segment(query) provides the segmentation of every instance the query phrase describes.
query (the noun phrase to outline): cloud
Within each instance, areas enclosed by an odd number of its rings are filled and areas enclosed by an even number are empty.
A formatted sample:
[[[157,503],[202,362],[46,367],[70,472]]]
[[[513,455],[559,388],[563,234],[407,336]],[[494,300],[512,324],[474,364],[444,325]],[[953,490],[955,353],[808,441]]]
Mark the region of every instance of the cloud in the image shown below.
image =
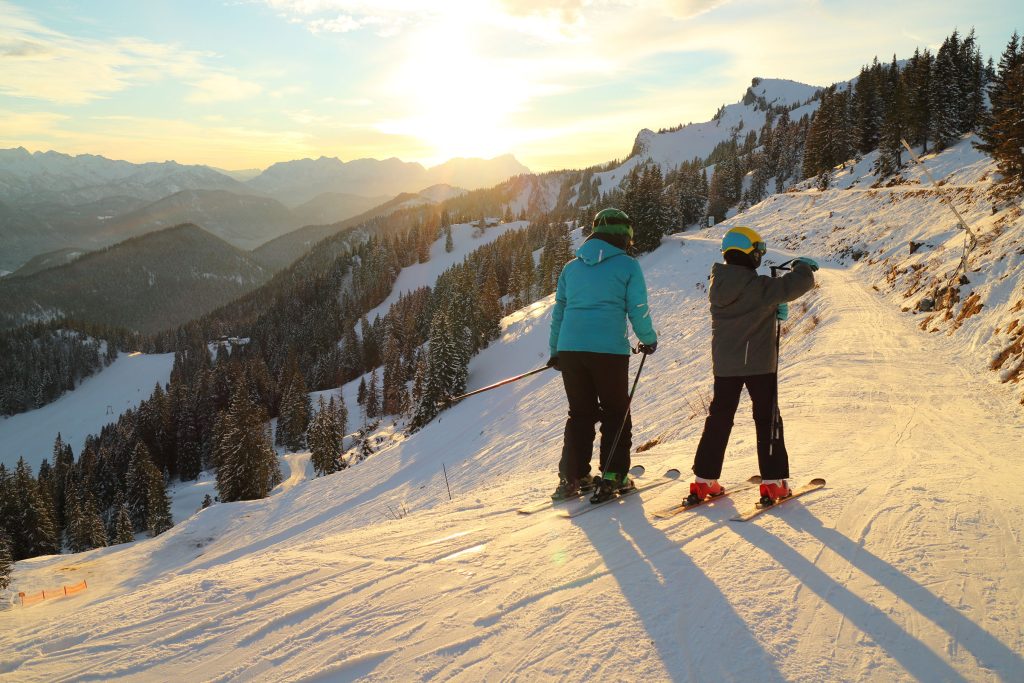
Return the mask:
[[[60,104],[84,104],[133,87],[172,78],[192,84],[195,89],[189,100],[196,102],[211,102],[250,96],[260,91],[259,86],[209,68],[205,62],[212,54],[132,37],[122,37],[104,40],[68,35],[45,27],[19,8],[0,1],[0,95],[49,101]]]
[[[357,29],[361,27],[362,23],[350,16],[346,15],[340,15],[332,19],[318,19],[311,22],[307,25],[313,33],[346,33]]]

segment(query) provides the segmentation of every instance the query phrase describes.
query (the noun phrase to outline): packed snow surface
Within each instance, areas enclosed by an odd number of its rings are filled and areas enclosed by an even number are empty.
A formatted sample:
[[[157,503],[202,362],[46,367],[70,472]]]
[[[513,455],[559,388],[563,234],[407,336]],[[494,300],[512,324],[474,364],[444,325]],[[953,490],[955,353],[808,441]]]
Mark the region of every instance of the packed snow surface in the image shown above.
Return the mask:
[[[992,303],[956,330],[903,308],[915,258],[938,271],[956,260],[962,236],[923,186],[848,190],[800,189],[768,200],[741,217],[762,230],[774,264],[802,253],[822,257],[817,288],[792,306],[782,342],[780,401],[795,484],[823,476],[828,486],[742,524],[728,518],[757,499],[751,490],[663,521],[651,514],[682,500],[685,484],[671,482],[567,521],[550,511],[520,516],[518,508],[544,499],[554,487],[566,405],[559,377],[553,369],[462,401],[408,439],[388,431],[381,451],[343,472],[311,480],[307,454],[286,455],[283,484],[266,500],[212,505],[155,538],[80,554],[37,558],[17,563],[13,588],[29,592],[87,580],[89,589],[73,597],[0,611],[0,676],[19,681],[113,680],[316,681],[524,680],[735,681],[1020,681],[1024,667],[1024,488],[1024,423],[1014,390],[989,371],[979,340],[1020,294],[1020,263],[995,251],[972,262],[970,287]],[[646,467],[645,480],[677,467],[686,482],[711,385],[706,285],[725,225],[699,234],[674,235],[642,260],[659,340],[658,352],[646,360],[634,400],[633,462]],[[505,318],[502,338],[472,360],[468,385],[475,388],[544,365],[552,300],[550,296]],[[728,487],[757,472],[749,401],[742,402],[721,479]],[[978,201],[964,213],[992,244],[1016,234],[980,220],[989,208]],[[967,158],[959,183],[982,182]],[[932,247],[910,255],[907,239],[925,239]],[[868,254],[854,262],[851,247]]]
[[[858,280],[857,269],[828,267],[783,347],[781,400],[796,482],[823,475],[830,485],[747,524],[727,521],[736,508],[752,504],[753,495],[741,495],[662,522],[649,514],[682,499],[686,487],[671,483],[571,521],[546,513],[518,516],[516,507],[542,499],[553,485],[565,405],[558,376],[551,371],[465,401],[411,438],[340,474],[285,487],[266,501],[214,505],[152,540],[70,556],[45,557],[19,563],[15,579],[23,590],[88,580],[90,589],[79,595],[1,614],[0,667],[16,680],[541,680],[1019,680],[1022,663],[1022,499],[1024,428],[1002,391],[974,372],[946,338],[926,335]],[[670,466],[687,471],[701,426],[698,405],[710,382],[704,281],[718,241],[676,236],[643,260],[661,339],[635,394],[635,444],[658,443],[635,457],[653,478]],[[471,385],[532,368],[544,360],[549,300],[506,320],[505,338],[474,359]],[[754,441],[748,406],[741,407],[723,477],[728,485],[755,472]],[[445,464],[452,491],[449,501],[440,465]]]

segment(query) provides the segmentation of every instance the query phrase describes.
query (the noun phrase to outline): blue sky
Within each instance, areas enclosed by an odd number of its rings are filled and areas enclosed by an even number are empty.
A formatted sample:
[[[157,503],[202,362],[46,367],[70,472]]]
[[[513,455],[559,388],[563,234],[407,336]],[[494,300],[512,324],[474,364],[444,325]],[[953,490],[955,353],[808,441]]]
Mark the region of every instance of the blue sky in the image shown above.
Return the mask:
[[[276,161],[324,155],[343,159],[396,157],[431,165],[456,156],[490,157],[510,152],[534,171],[577,168],[626,156],[638,130],[708,120],[720,105],[738,101],[753,76],[783,78],[820,86],[847,79],[873,58],[909,57],[916,47],[935,49],[953,29],[975,29],[984,56],[998,58],[1014,30],[1024,29],[1024,12],[1019,2],[980,0],[973,3],[679,0],[467,0],[424,2],[401,0],[193,0],[0,2],[0,146],[96,154],[138,162],[169,159],[233,169],[264,167]]]

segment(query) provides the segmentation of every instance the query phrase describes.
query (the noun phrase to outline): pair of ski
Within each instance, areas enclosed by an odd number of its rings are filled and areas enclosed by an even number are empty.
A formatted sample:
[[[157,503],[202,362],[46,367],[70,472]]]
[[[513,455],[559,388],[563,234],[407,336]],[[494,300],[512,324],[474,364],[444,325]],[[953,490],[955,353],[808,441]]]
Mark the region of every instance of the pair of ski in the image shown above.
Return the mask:
[[[620,493],[605,501],[572,507],[559,508],[559,517],[573,518],[605,505],[615,503],[632,494],[677,480],[680,475],[679,470],[674,468],[665,472],[662,478],[638,482],[633,489]],[[769,505],[763,505],[759,502],[753,506],[732,516],[730,521],[748,521],[762,513],[801,496],[824,487],[826,483],[823,478],[814,478],[804,485],[794,490],[790,496],[780,499]],[[654,513],[655,518],[669,518],[681,513],[734,494],[753,489],[759,486],[761,478],[756,475],[749,478],[746,483],[724,490],[721,494],[691,503],[682,503]],[[517,512],[524,514],[530,514],[575,501],[585,500],[591,493],[587,492],[556,501],[549,500],[521,508]],[[634,476],[640,476],[644,470],[640,469],[640,473]]]
[[[521,508],[517,511],[522,514],[531,514],[549,509],[553,507],[558,507],[558,516],[566,518],[573,518],[603,506],[616,503],[623,499],[636,493],[672,482],[679,478],[681,472],[677,469],[673,468],[666,471],[661,478],[649,480],[634,480],[634,488],[621,492],[606,500],[595,503],[589,501],[592,491],[583,492],[576,495],[557,500],[547,500]],[[641,477],[646,469],[642,465],[638,465],[630,470],[630,475],[634,477]]]
[[[722,493],[694,502],[685,501],[678,505],[654,513],[655,518],[669,518],[681,513],[736,493],[758,488],[761,482],[761,476],[755,475],[748,479],[746,483],[726,489]],[[759,501],[749,508],[736,514],[729,519],[733,521],[747,521],[762,513],[810,492],[817,490],[825,486],[826,482],[821,478],[814,478],[806,484],[793,490],[790,496],[777,500],[769,505],[764,505]]]

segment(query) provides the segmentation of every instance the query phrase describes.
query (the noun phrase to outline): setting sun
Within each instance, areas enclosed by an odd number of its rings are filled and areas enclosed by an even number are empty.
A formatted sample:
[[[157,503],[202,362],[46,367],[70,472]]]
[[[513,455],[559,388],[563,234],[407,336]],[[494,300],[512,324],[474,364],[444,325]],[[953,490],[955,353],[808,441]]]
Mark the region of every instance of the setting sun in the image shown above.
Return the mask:
[[[421,141],[431,154],[426,163],[438,163],[453,157],[493,157],[514,148],[520,136],[510,125],[510,115],[522,109],[530,96],[530,86],[512,66],[485,55],[477,50],[472,26],[457,17],[447,18],[420,30],[407,42],[404,59],[385,81],[386,94],[397,101],[405,114],[399,118],[382,120],[377,126],[382,132],[411,136]]]

